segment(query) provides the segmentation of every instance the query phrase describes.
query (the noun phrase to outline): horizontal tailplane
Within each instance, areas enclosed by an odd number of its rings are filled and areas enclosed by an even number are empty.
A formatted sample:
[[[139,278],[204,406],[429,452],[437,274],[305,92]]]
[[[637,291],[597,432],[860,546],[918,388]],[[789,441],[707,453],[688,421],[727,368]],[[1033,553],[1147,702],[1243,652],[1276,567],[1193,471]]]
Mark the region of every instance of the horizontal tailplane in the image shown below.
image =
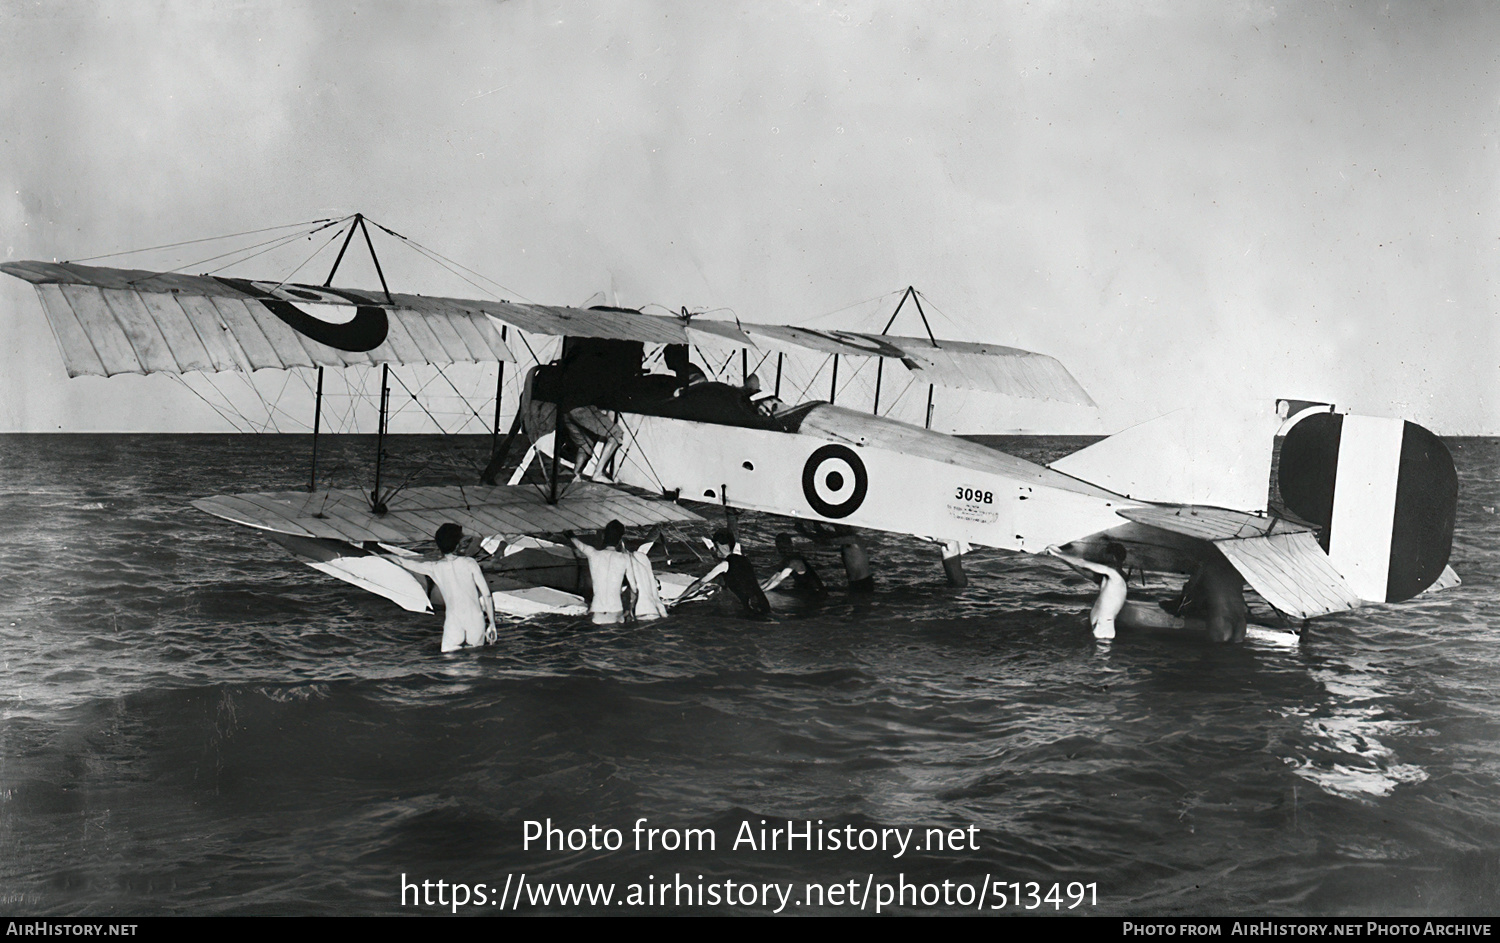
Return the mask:
[[[1362,604],[1361,598],[1338,571],[1310,533],[1296,533],[1214,541],[1215,545],[1258,593],[1275,608],[1296,618],[1308,618],[1356,608]]]

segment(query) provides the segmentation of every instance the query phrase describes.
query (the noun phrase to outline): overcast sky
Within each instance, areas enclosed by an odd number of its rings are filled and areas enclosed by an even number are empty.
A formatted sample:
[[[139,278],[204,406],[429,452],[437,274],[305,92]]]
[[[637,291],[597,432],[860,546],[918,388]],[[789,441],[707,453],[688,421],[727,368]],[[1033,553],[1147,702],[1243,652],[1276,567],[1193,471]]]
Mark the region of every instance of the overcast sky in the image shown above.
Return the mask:
[[[844,306],[914,284],[935,303],[938,334],[1019,346],[1059,357],[1097,401],[1110,431],[1201,399],[1243,394],[1329,400],[1375,415],[1403,415],[1445,434],[1500,433],[1500,344],[1496,330],[1500,6],[1492,3],[811,3],[583,2],[46,4],[0,0],[0,249],[7,259],[68,259],[359,211],[503,283],[517,298],[574,305],[603,290],[623,304],[728,309],[746,320],[879,329],[882,311]],[[0,430],[227,429],[212,412],[164,377],[68,380],[31,286],[6,276],[0,286]],[[415,255],[382,250],[393,289],[475,295]],[[190,253],[121,262],[191,263]],[[231,274],[281,278],[248,265]]]

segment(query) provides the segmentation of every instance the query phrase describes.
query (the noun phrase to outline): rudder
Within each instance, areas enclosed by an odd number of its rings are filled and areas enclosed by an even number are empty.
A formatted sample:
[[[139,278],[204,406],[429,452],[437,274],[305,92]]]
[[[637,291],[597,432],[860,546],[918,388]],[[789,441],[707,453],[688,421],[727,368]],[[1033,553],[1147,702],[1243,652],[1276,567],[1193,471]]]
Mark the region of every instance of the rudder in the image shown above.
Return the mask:
[[[1409,421],[1317,412],[1298,421],[1284,436],[1277,481],[1283,502],[1292,513],[1321,527],[1320,543],[1335,566],[1361,598],[1374,602],[1400,602],[1421,593],[1441,576],[1450,556],[1457,500],[1457,473],[1448,449],[1434,433]]]

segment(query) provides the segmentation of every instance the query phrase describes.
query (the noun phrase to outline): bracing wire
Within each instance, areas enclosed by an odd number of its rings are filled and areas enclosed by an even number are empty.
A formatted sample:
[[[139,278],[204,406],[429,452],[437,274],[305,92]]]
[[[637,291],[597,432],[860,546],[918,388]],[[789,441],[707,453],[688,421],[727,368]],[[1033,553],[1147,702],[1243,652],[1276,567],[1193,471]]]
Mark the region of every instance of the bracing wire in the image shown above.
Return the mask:
[[[404,235],[398,233],[372,220],[366,220],[378,228],[427,255],[430,259],[456,267],[499,288],[504,292],[529,303],[533,303],[525,296],[508,288],[500,283],[455,261],[450,259]],[[463,279],[485,291],[489,291],[476,283]],[[449,271],[456,275],[460,274],[449,267]],[[494,295],[498,300],[500,295]]]
[[[871,357],[863,357],[855,368],[849,372],[849,374],[843,385],[839,387],[838,393],[843,394],[854,380],[867,365],[875,358]]]
[[[910,377],[901,392],[893,399],[884,415],[889,416],[907,393],[916,384],[916,378]]]
[[[233,265],[238,264],[314,234],[324,229],[342,222],[341,220],[327,222],[308,231],[299,231],[286,236],[278,237],[246,247],[242,247],[197,261],[184,264],[168,270],[164,274],[178,273],[187,268],[202,265],[254,249],[261,249],[261,251],[232,262],[227,262],[216,267],[211,271],[218,271]]]
[[[174,243],[136,249],[132,249],[83,258],[64,261],[71,263],[81,263],[163,249],[176,248],[184,246],[276,231],[284,229],[305,227],[330,222],[330,219],[318,219],[219,236],[208,237]]]
[[[860,301],[854,302],[821,314],[806,318],[805,321],[819,321],[851,309],[870,304],[877,301],[881,301],[903,293],[905,289],[890,291]]]
[[[210,270],[205,274],[210,274],[233,266],[238,265],[292,243],[302,238],[309,238],[314,234],[324,228],[329,228],[324,226],[307,233],[298,233],[273,245],[269,245],[259,251],[235,260],[223,263]],[[200,264],[234,254],[232,253],[226,253],[214,259],[208,259],[201,262],[191,264]]]
[[[647,450],[641,447],[636,436],[635,430],[631,429],[628,423],[620,423],[629,435],[634,449],[632,455],[639,454],[658,490],[664,492],[666,488],[661,478],[650,461]]]
[[[806,393],[816,381],[821,372],[823,367],[831,363],[833,355],[827,355],[824,359],[814,371],[811,377],[799,392],[795,402],[805,402]]]
[[[291,279],[299,271],[325,250],[344,233],[344,229],[336,229],[332,235],[320,246],[316,249],[277,283],[276,288],[280,288],[287,284]]]
[[[185,377],[180,374],[168,374],[183,387],[196,396],[217,414],[237,432],[242,431],[239,423],[235,419],[228,415],[193,386],[187,382]]]
[[[425,389],[426,385],[421,386],[417,392],[413,392],[399,375],[393,372],[392,375],[407,393],[411,400],[420,408],[437,427],[442,436],[442,440],[449,453],[448,457],[456,472],[471,472],[479,470],[478,466],[470,460],[471,469],[463,469],[458,463],[453,451],[452,433],[447,432],[442,423],[421,401],[419,395]]]
[[[916,293],[920,300],[926,303],[927,308],[941,316],[946,321],[957,331],[962,334],[966,329],[935,304],[928,296],[925,292],[918,291]]]
[[[458,397],[461,403],[468,409],[469,413],[483,425],[485,424],[485,418],[474,409],[472,405],[464,395],[446,374],[440,365],[434,364],[438,374],[454,392]]]

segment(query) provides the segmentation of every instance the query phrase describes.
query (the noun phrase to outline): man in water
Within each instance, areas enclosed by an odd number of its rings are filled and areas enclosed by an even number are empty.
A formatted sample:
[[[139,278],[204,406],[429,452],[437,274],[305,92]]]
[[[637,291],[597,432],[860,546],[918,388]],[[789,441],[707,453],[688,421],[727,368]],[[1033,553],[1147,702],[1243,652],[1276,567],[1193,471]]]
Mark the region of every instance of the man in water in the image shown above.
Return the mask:
[[[639,621],[648,621],[666,617],[668,612],[660,597],[658,584],[648,555],[660,533],[660,529],[647,541],[629,553],[630,561],[630,573],[633,577],[634,598],[634,616]]]
[[[462,527],[453,523],[446,523],[438,527],[434,540],[444,557],[434,562],[398,556],[388,557],[409,571],[429,577],[441,592],[446,609],[441,651],[445,653],[454,651],[466,645],[475,647],[495,641],[497,637],[493,597],[477,561],[456,552],[463,537]]]
[[[794,590],[800,594],[819,597],[827,594],[826,586],[811,565],[802,555],[796,552],[789,534],[782,533],[777,535],[775,539],[776,548],[782,557],[781,570],[765,581],[761,587],[763,591],[769,591],[775,588],[788,578],[792,578]]]
[[[593,592],[590,607],[591,620],[597,625],[621,623],[625,621],[625,607],[622,598],[622,587],[627,584],[633,592],[639,593],[629,554],[623,550],[624,525],[619,520],[611,520],[601,532],[602,549],[597,549],[570,535],[571,543],[587,559]]]
[[[1117,569],[1064,553],[1056,545],[1047,547],[1045,551],[1075,568],[1099,575],[1101,579],[1099,594],[1090,612],[1090,620],[1094,638],[1102,640],[1109,640],[1115,638],[1115,620],[1124,606],[1127,598],[1127,588],[1125,579]]]
[[[1128,602],[1126,582],[1118,570],[1124,566],[1125,548],[1112,542],[1104,548],[1114,567],[1065,554],[1057,547],[1048,547],[1047,551],[1075,568],[1097,574],[1101,579],[1099,595],[1090,614],[1096,639],[1113,638],[1115,624],[1135,629],[1204,630],[1209,640],[1217,642],[1241,642],[1245,638],[1247,618],[1242,576],[1223,559],[1200,562],[1194,574],[1177,598],[1158,607]]]
[[[1200,563],[1176,600],[1161,605],[1166,611],[1184,619],[1203,620],[1209,640],[1217,642],[1240,642],[1244,640],[1247,622],[1247,610],[1243,594],[1243,578],[1228,562],[1221,559],[1211,559]]]
[[[714,548],[722,559],[709,572],[692,583],[680,596],[680,600],[690,599],[703,585],[722,576],[725,584],[740,600],[748,613],[757,616],[767,616],[772,611],[749,561],[743,554],[733,535],[728,530],[720,530],[713,535]]]

